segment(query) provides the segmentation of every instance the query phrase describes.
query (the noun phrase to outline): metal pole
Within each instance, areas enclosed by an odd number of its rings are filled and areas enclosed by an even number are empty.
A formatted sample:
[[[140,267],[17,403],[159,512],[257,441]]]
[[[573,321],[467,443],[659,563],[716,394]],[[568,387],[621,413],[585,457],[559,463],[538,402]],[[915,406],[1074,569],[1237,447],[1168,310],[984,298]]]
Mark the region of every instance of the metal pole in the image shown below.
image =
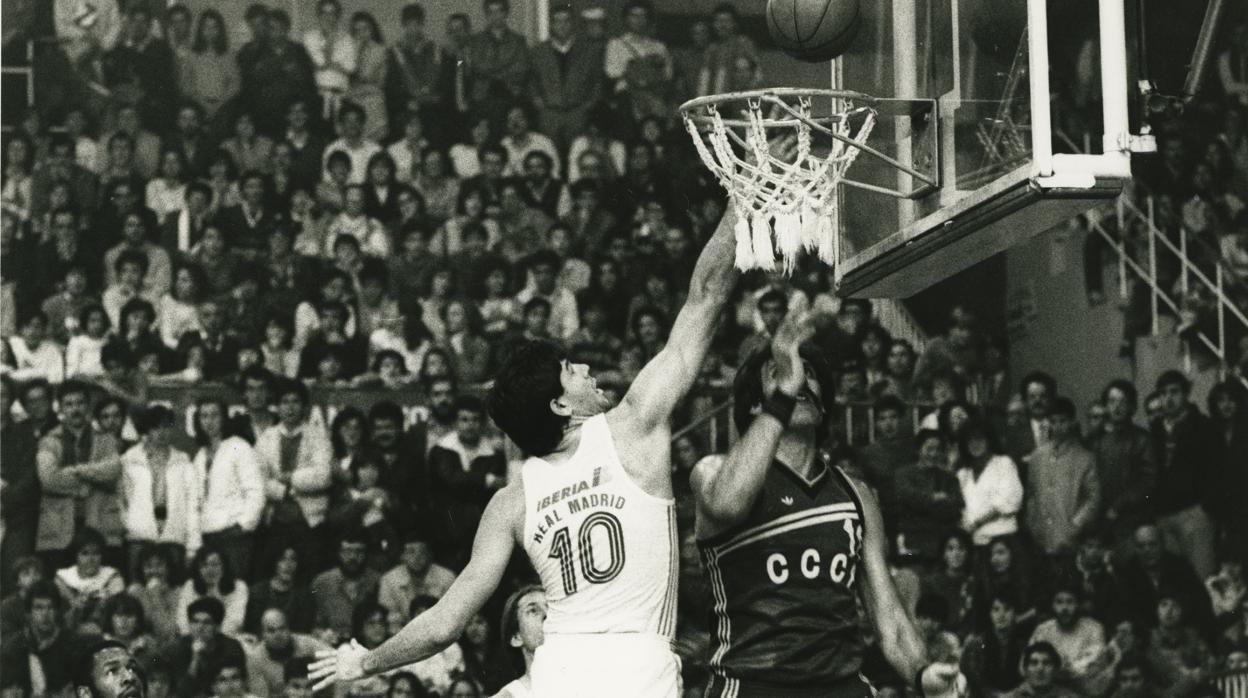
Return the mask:
[[[1185,227],[1180,227],[1180,253],[1181,269],[1180,288],[1185,297],[1189,291],[1188,270],[1187,232]]]
[[[1217,264],[1215,273],[1217,292],[1218,290],[1217,314],[1218,336],[1218,345],[1223,358],[1219,365],[1220,378],[1225,378],[1227,369],[1226,355],[1225,316],[1224,311],[1225,305],[1223,293],[1223,273],[1222,264]]]
[[[1125,219],[1122,194],[1116,201],[1116,209],[1119,235],[1118,240],[1118,249],[1119,253],[1118,268],[1120,298],[1124,300],[1128,299],[1128,287],[1126,275],[1127,270],[1126,263],[1127,248],[1126,241],[1129,233]]]
[[[1152,225],[1153,217],[1153,201],[1151,196],[1148,200],[1149,240],[1149,272],[1152,290],[1151,295],[1151,333],[1154,337],[1159,333],[1158,320],[1158,295],[1156,257],[1156,233]]]
[[[1053,174],[1052,137],[1050,106],[1049,63],[1046,0],[1027,0],[1030,98],[1032,154],[1036,172],[1043,177]]]
[[[1194,49],[1189,71],[1183,89],[1184,96],[1188,97],[1196,95],[1200,89],[1212,55],[1213,47],[1224,6],[1223,0],[1211,0],[1207,8],[1200,32],[1197,44]]]
[[[1103,153],[1121,153],[1125,156],[1129,148],[1128,93],[1129,82],[1127,61],[1124,0],[1100,0],[1099,8],[1100,43],[1099,41],[1103,121]]]
[[[917,33],[917,15],[916,4],[911,0],[892,0],[893,24],[892,60],[894,75],[894,95],[900,98],[914,98],[917,93],[918,78],[917,63],[913,57],[918,46]],[[912,130],[909,116],[894,116],[897,160],[908,168],[912,167]],[[898,202],[898,220],[899,230],[915,220],[915,207],[913,203],[904,200]],[[913,185],[911,175],[904,171],[897,171],[896,180],[898,191],[909,191]]]

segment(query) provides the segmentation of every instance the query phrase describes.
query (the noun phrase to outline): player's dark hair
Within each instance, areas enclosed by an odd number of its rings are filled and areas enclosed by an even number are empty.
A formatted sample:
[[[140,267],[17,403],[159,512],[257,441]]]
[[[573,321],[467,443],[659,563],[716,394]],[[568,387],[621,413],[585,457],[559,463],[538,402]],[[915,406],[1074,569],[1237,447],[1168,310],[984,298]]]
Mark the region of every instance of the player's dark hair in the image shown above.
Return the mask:
[[[557,447],[569,418],[558,415],[551,410],[550,404],[564,393],[561,378],[564,352],[553,343],[528,341],[519,343],[511,349],[496,377],[486,399],[487,410],[492,420],[505,433],[526,453],[537,456],[547,455]]]
[[[740,366],[734,379],[733,390],[734,403],[733,418],[739,432],[744,434],[755,417],[754,410],[761,405],[766,397],[763,393],[762,372],[767,360],[771,358],[770,349],[758,351],[748,357],[742,358]],[[829,402],[835,394],[835,375],[821,353],[815,348],[809,345],[803,345],[799,351],[803,360],[809,363],[821,388],[821,405],[825,418],[830,413]],[[816,429],[821,444],[826,429]]]

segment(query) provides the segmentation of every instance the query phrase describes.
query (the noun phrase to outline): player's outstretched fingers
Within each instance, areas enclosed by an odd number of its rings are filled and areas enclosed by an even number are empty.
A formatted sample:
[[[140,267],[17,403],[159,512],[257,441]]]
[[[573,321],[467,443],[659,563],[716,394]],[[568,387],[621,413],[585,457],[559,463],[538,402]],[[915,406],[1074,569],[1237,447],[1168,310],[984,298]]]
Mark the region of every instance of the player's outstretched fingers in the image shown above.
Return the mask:
[[[334,684],[337,664],[337,650],[320,650],[315,653],[316,661],[310,663],[308,669],[308,678],[315,683],[314,692]]]

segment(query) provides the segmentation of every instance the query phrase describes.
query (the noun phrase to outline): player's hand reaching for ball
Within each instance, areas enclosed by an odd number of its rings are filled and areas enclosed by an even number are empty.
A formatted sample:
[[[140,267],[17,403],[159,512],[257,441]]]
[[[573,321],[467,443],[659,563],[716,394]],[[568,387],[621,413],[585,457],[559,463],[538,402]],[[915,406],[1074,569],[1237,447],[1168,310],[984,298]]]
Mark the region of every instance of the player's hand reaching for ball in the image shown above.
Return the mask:
[[[356,680],[364,677],[363,660],[369,651],[353,639],[347,644],[335,650],[324,650],[316,652],[316,660],[309,665],[308,678],[314,682],[314,693],[339,682]]]
[[[797,397],[806,384],[805,368],[800,353],[800,346],[814,335],[813,317],[809,310],[791,310],[778,327],[771,344],[772,353],[776,367],[776,376],[779,390],[788,396]]]
[[[920,679],[922,694],[926,698],[962,698],[968,694],[967,681],[956,664],[936,662],[929,665],[923,670]]]

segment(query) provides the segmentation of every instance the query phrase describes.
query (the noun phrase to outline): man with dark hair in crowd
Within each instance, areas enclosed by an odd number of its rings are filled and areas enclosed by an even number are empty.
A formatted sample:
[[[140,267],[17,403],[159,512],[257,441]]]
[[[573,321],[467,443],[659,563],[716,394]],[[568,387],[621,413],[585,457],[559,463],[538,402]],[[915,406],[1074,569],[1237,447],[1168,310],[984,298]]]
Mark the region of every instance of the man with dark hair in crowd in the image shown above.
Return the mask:
[[[557,285],[560,262],[553,252],[542,250],[531,255],[526,262],[531,282],[516,296],[518,303],[525,304],[535,298],[543,298],[551,304],[551,310],[548,325],[550,335],[561,342],[566,342],[574,336],[579,325],[575,295],[569,290]]]
[[[1052,644],[1062,658],[1062,669],[1059,673],[1062,683],[1093,695],[1099,695],[1109,677],[1103,675],[1096,665],[1105,647],[1105,632],[1101,623],[1083,614],[1081,589],[1074,579],[1059,577],[1052,586],[1051,607],[1052,618],[1039,624],[1031,635],[1031,644],[1042,642]]]
[[[71,268],[79,267],[87,271],[88,288],[95,293],[102,290],[102,269],[98,255],[102,254],[105,247],[102,240],[83,240],[79,226],[79,213],[75,208],[59,205],[48,214],[48,236],[33,249],[33,268],[25,270],[33,289],[29,290],[32,300],[46,298],[58,290],[58,286]],[[10,260],[11,265],[18,260]]]
[[[574,8],[569,4],[553,4],[549,11],[550,38],[532,49],[534,100],[540,114],[540,124],[544,132],[553,139],[560,152],[566,153],[574,138],[583,132],[587,121],[588,111],[599,98],[604,80],[600,48],[578,36],[575,25]]]
[[[506,484],[506,458],[495,442],[485,435],[485,406],[479,398],[465,395],[454,400],[455,429],[438,440],[429,453],[431,492],[445,541],[457,567],[465,562],[483,510],[491,495]]]
[[[874,415],[875,439],[860,450],[858,460],[864,480],[876,491],[885,524],[891,528],[895,514],[894,484],[896,472],[914,462],[914,445],[906,435],[903,422],[908,412],[903,402],[895,396],[885,395],[876,402]]]
[[[385,92],[391,123],[402,123],[404,115],[411,113],[413,106],[436,133],[440,134],[445,127],[451,125],[447,110],[440,107],[452,103],[455,62],[438,44],[426,36],[426,13],[422,4],[410,3],[402,8],[400,18],[402,33],[389,51]]]
[[[530,69],[530,53],[525,38],[509,27],[510,0],[484,0],[485,29],[472,37],[468,44],[466,57],[469,73],[469,106],[474,109],[484,109],[499,121],[508,101],[525,95]]]
[[[1153,497],[1158,526],[1168,550],[1184,555],[1199,578],[1204,579],[1216,573],[1214,516],[1218,514],[1220,495],[1226,485],[1226,474],[1219,471],[1216,451],[1220,436],[1211,420],[1190,400],[1191,383],[1180,371],[1168,370],[1157,379],[1156,388],[1162,399],[1162,417],[1151,425],[1152,451],[1158,470],[1157,487]]]
[[[240,379],[244,410],[231,418],[231,432],[254,445],[259,435],[269,428],[277,424],[278,419],[273,409],[273,386],[274,376],[260,366],[254,366],[242,372]]]
[[[1212,613],[1209,595],[1185,558],[1166,551],[1159,527],[1151,523],[1139,525],[1134,534],[1134,554],[1117,564],[1124,611],[1138,629],[1145,630],[1157,626],[1156,609],[1161,598],[1167,596],[1178,598],[1184,608],[1187,621],[1204,630],[1208,630],[1212,621]]]
[[[400,554],[400,563],[382,576],[379,582],[378,602],[390,612],[406,616],[411,603],[416,597],[424,595],[441,599],[455,579],[455,574],[434,561],[429,541],[419,532],[413,531],[408,534]]]
[[[1006,453],[1022,468],[1025,463],[1025,458],[1048,439],[1047,424],[1051,403],[1057,395],[1057,381],[1049,374],[1039,371],[1033,371],[1025,376],[1020,384],[1020,391],[1025,402],[1028,422],[1007,429],[1005,436]]]
[[[211,297],[199,303],[197,310],[198,329],[185,332],[178,341],[177,353],[184,362],[192,346],[202,346],[204,351],[203,379],[210,381],[224,380],[238,371],[238,352],[242,344],[227,331],[227,320],[222,302]]]
[[[79,698],[147,698],[148,686],[146,674],[139,662],[123,642],[113,639],[100,639],[92,641],[77,659],[73,679],[74,694]]]
[[[1156,468],[1148,431],[1135,424],[1133,420],[1137,407],[1137,391],[1130,381],[1117,379],[1108,383],[1101,396],[1107,414],[1102,430],[1089,441],[1088,447],[1094,455],[1102,494],[1105,524],[1116,545],[1128,540],[1136,527],[1150,516],[1150,498],[1156,485]]]
[[[116,489],[122,470],[120,446],[113,437],[95,429],[90,421],[91,389],[83,383],[68,380],[60,389],[61,424],[42,438],[38,445],[37,464],[42,490],[36,547],[55,569],[72,565],[69,547],[77,531],[85,526],[103,533],[110,548],[119,549],[124,531],[121,515],[121,501]]]
[[[252,78],[250,95],[245,88],[243,93],[249,97],[242,105],[255,116],[259,130],[264,133],[277,135],[282,132],[287,108],[292,102],[312,100],[316,95],[313,64],[307,50],[300,44],[290,39],[291,19],[286,10],[274,9],[267,12],[267,34],[251,71]]]
[[[1018,688],[1004,695],[1003,698],[1079,698],[1078,694],[1060,685],[1059,680],[1062,664],[1061,656],[1053,646],[1046,642],[1038,642],[1028,646],[1023,654],[1022,665],[1024,681]]]
[[[374,404],[368,411],[368,430],[371,450],[378,455],[383,467],[383,476],[387,489],[397,496],[398,527],[404,531],[410,530],[419,516],[426,513],[430,502],[426,460],[428,435],[422,427],[405,430],[405,418],[402,410],[395,402],[381,401]]]
[[[174,123],[174,130],[164,141],[163,148],[177,151],[181,154],[186,165],[185,175],[194,178],[207,178],[209,163],[213,155],[214,146],[210,143],[204,122],[204,108],[195,101],[187,100],[178,105]]]
[[[267,239],[271,230],[282,223],[281,214],[270,209],[266,201],[267,193],[267,183],[264,174],[255,170],[249,170],[240,175],[238,184],[240,201],[237,205],[222,208],[216,217],[216,221],[229,240],[231,248],[252,255],[261,255],[267,248]]]
[[[169,214],[161,224],[159,245],[177,257],[187,254],[202,240],[204,233],[212,218],[212,189],[202,181],[197,180],[187,183],[183,199],[184,203],[181,211]]]
[[[430,379],[426,387],[428,399],[429,417],[424,424],[426,439],[426,452],[430,451],[441,439],[455,429],[457,420],[456,401],[458,394],[458,387],[455,379],[448,376]]]
[[[0,648],[0,690],[14,688],[20,689],[23,695],[53,695],[68,685],[72,679],[74,640],[62,624],[63,600],[56,586],[51,581],[39,581],[32,586],[25,596],[26,626],[21,635],[6,637]]]
[[[212,695],[215,680],[221,666],[245,666],[246,660],[241,644],[235,639],[223,635],[220,630],[226,612],[222,603],[218,598],[208,596],[196,599],[187,607],[190,633],[178,639],[168,648],[165,658],[174,679],[173,694],[179,698]]]
[[[30,204],[32,218],[39,219],[49,211],[51,190],[54,185],[63,183],[68,187],[74,204],[84,210],[95,210],[97,203],[98,182],[94,174],[78,164],[75,160],[75,144],[64,134],[52,134],[50,141],[48,156],[34,171],[31,178],[31,199]]]
[[[259,642],[251,642],[243,645],[247,660],[247,684],[251,695],[260,698],[280,698],[283,690],[285,664],[293,659],[300,659],[306,664],[318,651],[330,649],[329,645],[311,635],[292,633],[285,612],[278,608],[268,608],[261,616]]]
[[[4,483],[0,491],[0,513],[3,517],[4,533],[0,548],[0,584],[8,585],[14,581],[12,564],[34,553],[39,516],[40,485],[36,464],[38,442],[31,424],[27,422],[15,422],[12,412],[17,388],[8,375],[0,375],[0,480]]]
[[[22,383],[18,388],[18,401],[23,411],[26,415],[26,419],[21,423],[29,427],[37,441],[60,425],[60,419],[53,407],[53,388],[47,380],[42,378],[37,378]]]
[[[1026,526],[1035,544],[1043,554],[1066,561],[1073,555],[1079,536],[1097,523],[1102,495],[1093,456],[1079,442],[1075,406],[1068,398],[1058,397],[1050,404],[1047,425],[1047,438],[1026,458],[1025,493]]]
[[[743,341],[738,352],[738,360],[742,362],[747,360],[757,352],[764,350],[769,346],[776,331],[789,309],[788,295],[781,287],[770,287],[757,297],[756,308],[763,325]]]
[[[356,528],[349,528],[340,534],[338,549],[338,565],[316,576],[312,583],[311,588],[317,607],[317,628],[326,628],[334,633],[339,642],[351,638],[354,609],[367,600],[376,599],[379,577],[378,573],[365,564],[368,552],[368,539],[366,533]]]
[[[321,304],[320,312],[320,327],[316,334],[309,340],[301,353],[299,364],[299,376],[306,379],[316,377],[321,361],[333,350],[337,352],[342,361],[342,377],[352,378],[364,372],[367,360],[367,339],[359,335],[347,335],[347,327],[350,316],[347,306],[339,301],[328,301]]]

